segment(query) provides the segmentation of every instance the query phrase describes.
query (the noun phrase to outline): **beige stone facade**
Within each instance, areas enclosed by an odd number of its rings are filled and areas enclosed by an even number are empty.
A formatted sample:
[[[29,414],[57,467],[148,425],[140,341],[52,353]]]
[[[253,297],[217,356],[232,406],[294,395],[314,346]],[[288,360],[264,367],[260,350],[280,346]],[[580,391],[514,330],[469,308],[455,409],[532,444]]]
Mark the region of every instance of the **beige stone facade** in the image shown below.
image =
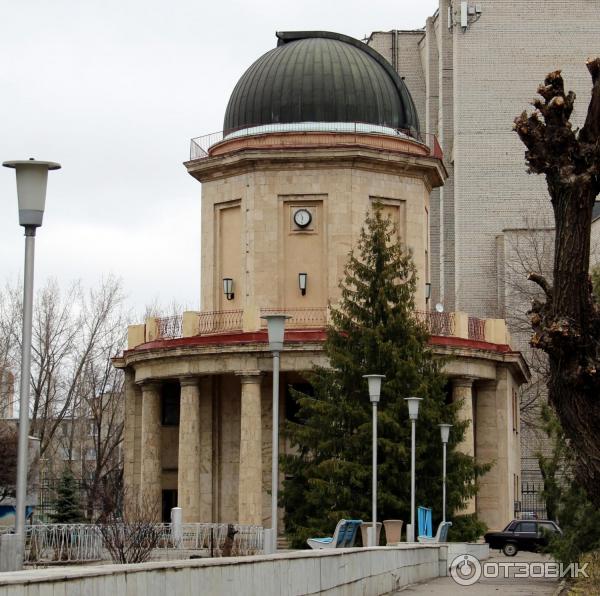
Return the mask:
[[[519,354],[512,351],[504,320],[477,320],[463,313],[428,314],[425,290],[429,269],[429,226],[430,194],[447,176],[443,164],[422,142],[391,138],[384,148],[367,135],[335,144],[341,137],[330,135],[325,146],[314,146],[299,138],[286,139],[284,148],[279,134],[268,147],[264,138],[245,139],[243,149],[224,141],[209,156],[186,163],[189,173],[202,182],[202,312],[185,312],[175,332],[169,326],[173,321],[153,319],[129,328],[129,349],[114,363],[127,371],[125,451],[125,483],[131,493],[162,503],[164,517],[168,517],[168,505],[180,505],[185,521],[235,522],[270,526],[272,399],[272,359],[261,314],[279,309],[292,316],[281,356],[280,426],[291,413],[286,387],[305,383],[305,375],[315,364],[327,365],[322,349],[328,302],[339,299],[338,286],[350,249],[355,245],[367,211],[377,200],[397,224],[400,240],[412,251],[419,275],[416,301],[433,332],[432,345],[440,356],[449,356],[446,367],[451,395],[462,403],[461,414],[471,423],[462,448],[482,462],[495,463],[491,472],[482,479],[481,497],[471,500],[465,512],[476,512],[492,527],[499,527],[511,518],[515,499],[513,478],[519,474],[519,442],[512,421],[516,415],[511,391],[526,380],[528,372]],[[294,225],[294,212],[306,208],[313,218],[304,229]],[[178,423],[172,426],[168,409],[177,395]],[[233,296],[224,296],[222,278],[233,278]],[[298,286],[298,273],[308,273],[307,291],[303,295]],[[289,448],[282,439],[280,453]]]

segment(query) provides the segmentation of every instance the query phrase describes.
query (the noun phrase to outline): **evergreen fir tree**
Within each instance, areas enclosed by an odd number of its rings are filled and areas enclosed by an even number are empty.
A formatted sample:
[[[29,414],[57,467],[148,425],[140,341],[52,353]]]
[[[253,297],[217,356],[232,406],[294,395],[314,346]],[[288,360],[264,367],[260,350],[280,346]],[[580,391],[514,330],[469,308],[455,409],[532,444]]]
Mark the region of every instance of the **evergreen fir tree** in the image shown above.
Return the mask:
[[[458,421],[455,405],[447,403],[442,365],[429,348],[427,329],[415,312],[414,296],[418,276],[411,255],[403,250],[391,220],[383,217],[378,205],[368,216],[357,246],[350,254],[341,288],[341,304],[331,308],[331,322],[323,348],[331,366],[314,368],[309,377],[315,395],[311,396],[290,390],[298,405],[298,422],[288,424],[287,435],[295,451],[281,459],[286,478],[282,493],[286,531],[294,547],[303,547],[307,537],[331,534],[339,518],[371,520],[371,478],[372,409],[364,374],[384,374],[378,418],[378,519],[401,519],[410,522],[410,424],[405,397],[422,397],[417,428],[416,475],[417,481],[416,504],[433,508],[434,523],[441,520],[442,484],[442,448],[438,423],[453,423],[447,458],[448,513],[459,511],[469,497],[476,493],[476,478],[488,468],[475,465],[473,458],[456,451],[455,447],[463,437],[466,423]]]
[[[80,502],[80,496],[77,482],[70,469],[66,467],[60,479],[57,491],[57,498],[54,504],[55,512],[50,515],[52,523],[82,523],[86,521]]]

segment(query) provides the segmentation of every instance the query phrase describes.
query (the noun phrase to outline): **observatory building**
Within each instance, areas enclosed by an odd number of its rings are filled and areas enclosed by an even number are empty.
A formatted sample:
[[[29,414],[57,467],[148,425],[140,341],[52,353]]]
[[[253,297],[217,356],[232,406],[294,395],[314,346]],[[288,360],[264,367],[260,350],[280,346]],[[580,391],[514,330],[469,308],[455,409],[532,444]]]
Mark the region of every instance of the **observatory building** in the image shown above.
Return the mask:
[[[448,178],[444,158],[435,137],[422,134],[413,100],[401,77],[383,57],[367,45],[347,36],[326,32],[278,32],[276,47],[256,60],[241,77],[229,99],[221,134],[193,139],[186,171],[202,184],[201,261],[201,312],[184,312],[181,317],[153,318],[129,328],[129,348],[114,362],[126,375],[125,481],[129,494],[146,496],[162,503],[165,518],[173,505],[181,506],[185,522],[232,522],[270,526],[272,361],[263,315],[280,311],[290,315],[281,356],[280,426],[295,413],[288,387],[306,387],[305,375],[315,364],[328,365],[322,350],[329,305],[340,299],[339,280],[372,204],[378,202],[397,225],[398,241],[411,249],[419,277],[416,304],[431,333],[431,347],[446,360],[449,399],[461,402],[461,416],[471,421],[461,448],[481,461],[495,464],[481,480],[479,495],[469,503],[465,513],[474,512],[493,529],[503,526],[511,517],[519,489],[520,458],[517,390],[530,374],[520,354],[511,348],[504,320],[471,318],[467,313],[438,311],[430,305],[430,195]],[[289,449],[282,438],[279,452]]]

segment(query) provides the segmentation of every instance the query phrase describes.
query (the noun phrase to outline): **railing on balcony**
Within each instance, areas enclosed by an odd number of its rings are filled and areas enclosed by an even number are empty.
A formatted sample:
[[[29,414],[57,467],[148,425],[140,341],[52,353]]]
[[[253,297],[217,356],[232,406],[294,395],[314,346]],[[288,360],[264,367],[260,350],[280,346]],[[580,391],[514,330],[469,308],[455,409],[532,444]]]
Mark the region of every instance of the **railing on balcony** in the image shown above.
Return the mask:
[[[238,331],[242,330],[243,324],[243,310],[224,310],[222,311],[211,311],[198,313],[198,335],[206,335],[222,333],[232,331]]]
[[[255,139],[258,145],[263,145],[259,140],[263,136],[271,139],[267,144],[271,146],[271,141],[278,136],[282,138],[275,144],[286,145],[283,135],[294,134],[293,145],[300,143],[298,135],[302,135],[301,144],[307,146],[330,146],[334,144],[331,134],[335,132],[344,143],[364,144],[383,149],[399,148],[389,143],[402,140],[415,143],[423,145],[423,153],[443,160],[443,153],[435,135],[359,122],[341,123],[315,122],[299,122],[249,126],[237,130],[217,132],[191,139],[190,150],[190,160],[204,159],[216,152],[216,146],[225,141],[239,141],[234,148],[239,149],[247,145],[246,141],[251,138]],[[410,149],[407,143],[406,151]]]
[[[272,308],[268,309],[264,308],[259,309],[261,317],[265,315],[282,313],[292,317],[286,323],[286,329],[308,328],[306,329],[314,328],[318,329],[323,328],[327,325],[327,308],[313,308],[294,308],[280,309]],[[261,326],[264,330],[267,326],[266,320],[261,319]]]
[[[485,327],[486,323],[485,319],[468,316],[468,337],[472,340],[485,341]]]
[[[163,317],[157,319],[158,325],[158,338],[163,339],[172,339],[182,337],[182,315]]]
[[[455,317],[454,312],[421,311],[416,311],[417,318],[425,324],[430,335],[439,336],[454,336],[456,332]]]
[[[328,307],[309,307],[307,308],[262,308],[258,311],[248,312],[249,328],[244,327],[244,313],[243,309],[200,312],[186,312],[184,316],[171,316],[156,319],[156,338],[161,339],[172,339],[191,336],[201,336],[214,335],[232,332],[263,330],[267,327],[266,321],[262,319],[258,322],[257,317],[269,314],[282,313],[290,316],[285,328],[290,330],[307,329],[323,329],[327,326],[329,318]],[[486,319],[469,316],[463,313],[428,311],[416,311],[415,315],[425,325],[431,336],[461,337],[477,341],[486,341]]]

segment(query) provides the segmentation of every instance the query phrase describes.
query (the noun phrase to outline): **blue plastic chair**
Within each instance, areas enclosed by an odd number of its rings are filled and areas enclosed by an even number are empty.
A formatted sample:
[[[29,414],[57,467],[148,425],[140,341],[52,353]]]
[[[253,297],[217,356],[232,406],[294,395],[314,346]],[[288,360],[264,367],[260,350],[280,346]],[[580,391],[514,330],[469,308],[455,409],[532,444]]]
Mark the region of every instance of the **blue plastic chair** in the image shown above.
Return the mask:
[[[432,538],[432,512],[431,508],[429,508],[418,506],[418,537]]]
[[[448,533],[449,529],[452,525],[452,522],[441,522],[439,526],[435,537],[431,537],[421,536],[418,537],[418,542],[423,543],[443,543],[447,542]]]
[[[308,545],[313,549],[346,548],[353,548],[358,530],[362,523],[362,520],[346,520],[342,519],[338,523],[332,537],[312,538],[307,540]]]

